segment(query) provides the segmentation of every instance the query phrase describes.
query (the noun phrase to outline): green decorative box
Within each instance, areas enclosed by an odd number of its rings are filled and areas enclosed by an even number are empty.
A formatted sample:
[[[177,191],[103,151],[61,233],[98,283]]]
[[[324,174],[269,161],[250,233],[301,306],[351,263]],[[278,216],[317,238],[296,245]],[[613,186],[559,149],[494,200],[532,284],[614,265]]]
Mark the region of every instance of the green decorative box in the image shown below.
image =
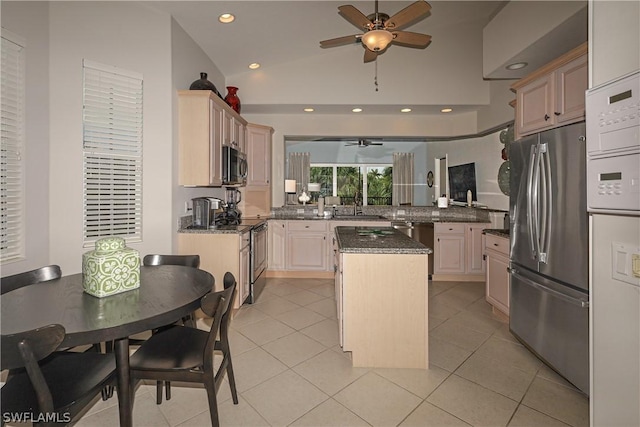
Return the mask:
[[[83,287],[85,292],[96,297],[104,297],[139,288],[140,284],[140,259],[138,251],[126,247],[124,238],[110,237],[98,240],[95,244],[95,250],[83,254],[82,266],[83,276]]]

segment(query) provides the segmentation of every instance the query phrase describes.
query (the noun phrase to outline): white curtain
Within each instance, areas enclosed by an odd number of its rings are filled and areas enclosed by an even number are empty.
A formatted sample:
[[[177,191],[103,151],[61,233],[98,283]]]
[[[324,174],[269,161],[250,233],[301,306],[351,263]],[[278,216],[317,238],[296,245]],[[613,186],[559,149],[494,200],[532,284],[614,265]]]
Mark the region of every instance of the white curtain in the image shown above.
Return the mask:
[[[291,152],[288,157],[288,170],[287,179],[292,179],[296,181],[296,194],[286,194],[286,204],[298,204],[298,197],[303,191],[308,189],[308,185],[310,178],[310,152],[301,153]]]
[[[396,206],[405,205],[413,205],[414,164],[414,157],[413,153],[397,153],[393,153],[393,169],[392,180],[393,184],[392,201],[392,205]]]

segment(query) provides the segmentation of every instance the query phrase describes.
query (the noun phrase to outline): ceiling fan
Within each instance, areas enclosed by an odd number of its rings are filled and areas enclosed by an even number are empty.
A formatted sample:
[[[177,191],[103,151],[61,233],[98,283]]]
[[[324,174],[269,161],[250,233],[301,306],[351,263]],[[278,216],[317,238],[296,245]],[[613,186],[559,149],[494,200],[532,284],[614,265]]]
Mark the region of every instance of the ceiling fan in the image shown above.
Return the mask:
[[[392,44],[408,47],[424,49],[430,44],[431,38],[430,35],[400,30],[429,15],[431,5],[423,0],[418,0],[392,16],[378,12],[378,0],[375,0],[375,13],[366,16],[352,5],[344,5],[339,7],[339,14],[349,22],[365,33],[325,40],[320,42],[321,48],[330,48],[355,43],[361,43],[365,48],[364,63],[373,61]]]
[[[372,145],[383,145],[383,143],[381,142],[372,142],[371,140],[365,139],[359,139],[358,141],[348,142],[344,145],[348,146],[352,146],[365,147]]]

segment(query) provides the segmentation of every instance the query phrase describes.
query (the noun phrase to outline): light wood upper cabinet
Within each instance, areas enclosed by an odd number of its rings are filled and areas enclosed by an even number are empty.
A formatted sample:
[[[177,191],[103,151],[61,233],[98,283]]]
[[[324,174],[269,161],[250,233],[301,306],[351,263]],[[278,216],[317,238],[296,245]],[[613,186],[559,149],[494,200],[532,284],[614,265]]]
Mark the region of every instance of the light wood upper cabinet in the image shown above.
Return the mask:
[[[513,84],[511,88],[516,94],[516,139],[523,136],[582,120],[585,116],[585,92],[588,87],[587,43],[585,43],[553,61]]]
[[[271,170],[271,153],[273,128],[266,126],[251,124],[247,124],[247,147],[248,167],[247,186],[270,186]]]
[[[216,101],[218,97],[210,91],[179,91],[179,184],[186,186],[220,186],[222,182],[222,165],[221,154],[223,127],[223,109]]]
[[[225,102],[212,92],[207,90],[180,90],[178,94],[179,122],[179,185],[188,186],[222,186],[222,144],[233,146],[241,151],[245,145],[246,137],[246,121],[231,109]]]

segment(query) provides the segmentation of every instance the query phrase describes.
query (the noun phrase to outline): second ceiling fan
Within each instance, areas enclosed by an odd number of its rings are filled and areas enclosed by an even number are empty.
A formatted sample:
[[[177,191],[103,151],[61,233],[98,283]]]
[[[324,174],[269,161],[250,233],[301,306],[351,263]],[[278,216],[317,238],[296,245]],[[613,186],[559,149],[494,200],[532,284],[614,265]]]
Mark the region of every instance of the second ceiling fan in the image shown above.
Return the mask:
[[[339,7],[339,14],[352,24],[365,33],[325,40],[320,42],[321,48],[330,48],[355,43],[362,43],[365,48],[364,63],[374,61],[378,55],[384,52],[390,44],[394,44],[407,47],[424,49],[431,43],[431,36],[429,35],[401,30],[426,17],[430,14],[431,5],[423,0],[418,0],[392,16],[378,12],[378,0],[375,0],[375,13],[366,16],[352,5],[344,5]]]

